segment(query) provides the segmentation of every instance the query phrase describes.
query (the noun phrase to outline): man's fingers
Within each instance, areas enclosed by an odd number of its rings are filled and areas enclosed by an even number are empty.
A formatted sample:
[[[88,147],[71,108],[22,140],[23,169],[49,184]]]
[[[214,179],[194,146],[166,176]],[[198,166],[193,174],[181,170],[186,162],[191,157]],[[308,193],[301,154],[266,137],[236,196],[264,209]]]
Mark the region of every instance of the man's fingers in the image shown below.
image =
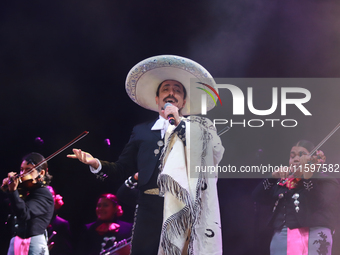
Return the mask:
[[[81,161],[83,161],[83,152],[79,149],[72,149],[72,150],[74,154],[68,154],[67,156],[68,158],[79,159]]]
[[[67,157],[70,158],[77,159],[81,162],[85,164],[88,164],[89,160],[91,160],[93,159],[92,155],[88,153],[83,151],[80,149],[74,149],[72,150],[74,154],[68,154]]]
[[[81,152],[81,158],[82,160],[81,161],[85,163],[87,162],[86,152],[85,154],[85,152]]]
[[[74,154],[76,155],[78,159],[80,158],[81,154],[81,150],[79,149],[73,149]]]

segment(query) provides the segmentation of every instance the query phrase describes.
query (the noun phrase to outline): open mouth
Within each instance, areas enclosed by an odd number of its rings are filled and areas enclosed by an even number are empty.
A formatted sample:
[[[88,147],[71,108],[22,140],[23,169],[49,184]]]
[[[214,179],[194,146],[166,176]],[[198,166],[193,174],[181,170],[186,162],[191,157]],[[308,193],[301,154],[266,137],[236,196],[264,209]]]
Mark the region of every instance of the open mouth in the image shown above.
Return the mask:
[[[171,104],[179,102],[178,101],[178,100],[172,97],[168,97],[164,99],[164,102],[167,103],[171,103]]]

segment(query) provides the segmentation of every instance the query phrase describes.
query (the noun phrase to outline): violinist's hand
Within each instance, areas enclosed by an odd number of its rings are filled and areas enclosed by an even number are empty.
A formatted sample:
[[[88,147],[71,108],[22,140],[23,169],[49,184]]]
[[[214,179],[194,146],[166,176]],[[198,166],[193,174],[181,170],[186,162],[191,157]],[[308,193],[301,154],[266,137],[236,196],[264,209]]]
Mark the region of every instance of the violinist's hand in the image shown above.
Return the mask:
[[[326,156],[324,154],[321,150],[317,150],[319,151],[316,151],[316,155],[313,155],[312,160],[313,163],[320,164],[324,164],[326,160]]]
[[[1,189],[2,191],[6,192],[8,188],[7,186],[8,184],[8,180],[9,180],[7,176],[6,178],[4,178],[2,182]]]
[[[174,116],[175,122],[175,126],[176,126],[180,123],[179,110],[176,106],[172,105],[170,105],[166,107],[164,111],[163,109],[162,112],[163,112],[165,117],[166,117],[171,114]]]
[[[284,179],[288,177],[290,173],[290,168],[286,166],[283,166],[278,169],[278,170],[273,172],[272,175],[273,178],[280,178]]]
[[[89,153],[85,152],[80,149],[73,149],[73,153],[75,154],[68,154],[67,157],[70,158],[77,159],[83,163],[91,166],[95,169],[97,169],[99,166],[99,164],[96,158],[95,158]]]
[[[300,165],[302,166],[303,172],[303,178],[308,179],[312,177],[314,172],[313,170],[317,169],[318,166],[310,166],[313,164],[321,164],[325,163],[326,159],[325,155],[324,154],[321,150],[316,151],[316,155],[311,156],[307,155],[304,155],[300,157]]]
[[[14,172],[10,172],[9,174],[8,172],[8,177],[4,179],[3,180],[1,189],[5,191],[6,189],[5,190],[4,186],[7,186],[8,191],[12,192],[16,190],[18,186],[19,182],[19,179],[17,178],[13,178],[13,179],[9,185],[9,180],[17,174]]]

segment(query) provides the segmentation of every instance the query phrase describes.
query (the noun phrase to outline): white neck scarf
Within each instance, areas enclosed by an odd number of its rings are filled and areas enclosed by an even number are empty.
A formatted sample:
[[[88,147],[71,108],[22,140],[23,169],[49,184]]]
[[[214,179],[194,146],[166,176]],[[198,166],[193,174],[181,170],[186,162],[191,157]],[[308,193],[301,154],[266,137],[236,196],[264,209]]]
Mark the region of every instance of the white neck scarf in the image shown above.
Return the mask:
[[[154,124],[151,129],[152,130],[161,130],[161,138],[164,138],[165,133],[168,128],[169,124],[168,120],[165,119],[161,116],[159,116],[159,118]]]

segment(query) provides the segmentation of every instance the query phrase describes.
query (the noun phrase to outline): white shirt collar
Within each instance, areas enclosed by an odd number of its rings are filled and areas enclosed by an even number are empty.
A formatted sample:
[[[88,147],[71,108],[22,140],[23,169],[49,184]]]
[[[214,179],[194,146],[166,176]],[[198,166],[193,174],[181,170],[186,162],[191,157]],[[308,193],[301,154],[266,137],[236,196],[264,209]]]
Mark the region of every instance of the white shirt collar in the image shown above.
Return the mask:
[[[164,119],[163,117],[159,115],[159,119],[155,122],[151,129],[152,130],[161,130],[161,137],[164,138],[164,135],[167,129],[169,124],[168,120]]]

